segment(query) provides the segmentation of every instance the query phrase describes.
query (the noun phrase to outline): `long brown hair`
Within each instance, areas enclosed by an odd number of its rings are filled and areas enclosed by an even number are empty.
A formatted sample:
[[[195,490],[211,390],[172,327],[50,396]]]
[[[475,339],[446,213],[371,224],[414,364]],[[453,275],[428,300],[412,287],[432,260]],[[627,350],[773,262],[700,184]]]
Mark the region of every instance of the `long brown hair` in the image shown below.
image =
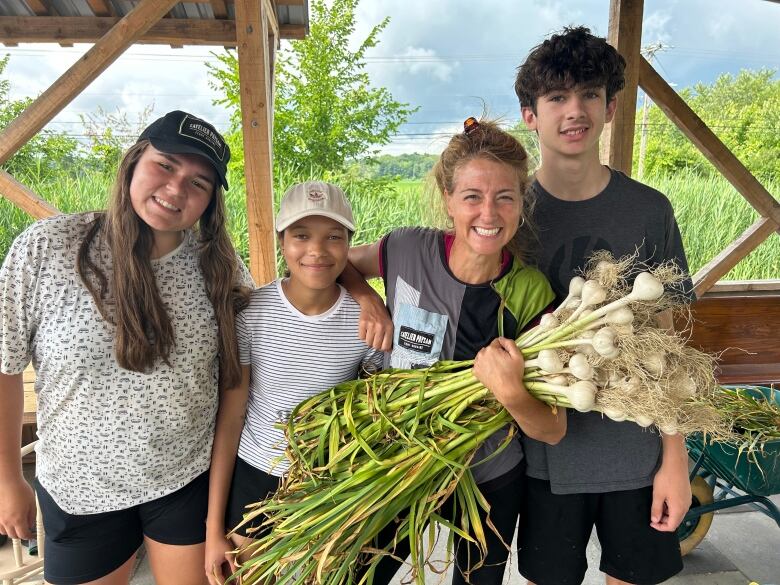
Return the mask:
[[[527,188],[529,184],[528,169],[528,159],[526,151],[516,138],[500,128],[495,121],[481,120],[471,126],[469,132],[462,132],[452,137],[431,171],[431,176],[442,201],[447,198],[445,194],[454,192],[455,175],[458,170],[472,160],[481,158],[505,164],[511,168],[517,177],[519,192],[522,196],[521,221],[515,236],[507,245],[510,252],[526,264],[530,263],[533,235],[533,230],[528,223],[535,200],[532,190]]]
[[[142,372],[149,372],[158,358],[167,363],[175,341],[172,323],[158,290],[151,262],[151,255],[154,239],[152,230],[134,212],[130,198],[130,185],[136,165],[149,143],[144,139],[128,149],[121,161],[107,211],[98,214],[88,229],[78,251],[77,266],[79,275],[92,296],[103,318],[116,327],[115,353],[118,364],[125,369]],[[239,284],[239,263],[225,226],[226,213],[222,186],[216,185],[210,201],[199,221],[198,237],[200,253],[199,263],[208,296],[213,307],[218,328],[218,346],[220,365],[220,383],[227,388],[237,385],[241,378],[235,329],[235,313],[245,305],[249,290]],[[110,275],[105,275],[108,262],[111,266]]]

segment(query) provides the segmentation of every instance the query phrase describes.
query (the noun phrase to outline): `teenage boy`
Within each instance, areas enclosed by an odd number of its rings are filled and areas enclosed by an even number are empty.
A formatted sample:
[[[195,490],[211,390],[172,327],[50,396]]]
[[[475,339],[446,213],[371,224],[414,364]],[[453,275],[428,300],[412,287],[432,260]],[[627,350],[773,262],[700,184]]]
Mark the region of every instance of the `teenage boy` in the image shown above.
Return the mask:
[[[536,585],[581,584],[587,567],[586,546],[594,524],[602,547],[601,568],[609,585],[661,583],[683,568],[675,531],[691,502],[686,450],[681,435],[668,436],[644,429],[631,422],[613,422],[598,413],[569,412],[567,435],[554,447],[524,437],[529,487],[521,514],[518,548],[520,573]],[[534,217],[540,241],[539,266],[549,279],[559,299],[565,298],[569,282],[594,250],[609,250],[617,257],[637,253],[637,262],[652,265],[671,259],[687,272],[685,254],[671,205],[663,194],[599,163],[599,139],[605,123],[610,122],[616,109],[616,94],[623,88],[625,62],[615,49],[583,27],[566,28],[534,49],[518,70],[515,86],[525,124],[538,135],[542,162],[532,187],[537,199]],[[661,315],[658,325],[671,327],[670,315]]]

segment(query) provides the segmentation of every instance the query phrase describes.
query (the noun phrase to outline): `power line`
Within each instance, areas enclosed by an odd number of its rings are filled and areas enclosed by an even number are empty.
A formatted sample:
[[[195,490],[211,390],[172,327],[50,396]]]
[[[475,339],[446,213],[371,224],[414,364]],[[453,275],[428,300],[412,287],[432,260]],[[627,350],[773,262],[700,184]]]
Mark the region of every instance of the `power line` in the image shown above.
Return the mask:
[[[452,136],[458,132],[436,131],[429,132],[399,132],[394,134],[392,138],[411,138],[420,137],[425,138],[448,137]],[[780,132],[780,127],[768,125],[754,125],[750,128],[758,128],[762,129],[759,135],[773,135]],[[72,138],[91,138],[97,136],[94,134],[90,134],[74,132],[56,132],[60,135]],[[648,123],[648,126],[659,128],[670,128],[677,129],[676,125],[669,123]],[[728,129],[743,128],[740,125],[708,125],[712,129]],[[513,133],[530,134],[535,132],[522,128],[512,128],[508,130]],[[113,134],[117,138],[135,139],[137,134]],[[642,123],[636,123],[634,128],[641,128]],[[47,127],[48,131],[52,129]]]
[[[394,54],[365,56],[364,61],[371,63],[415,63],[469,61],[521,61],[524,55],[503,53],[491,54],[481,54],[465,53],[446,55],[422,55]],[[688,47],[676,45],[673,50],[684,55],[702,56],[735,60],[744,59],[768,61],[780,60],[780,53],[776,53],[714,49],[704,49],[700,47]],[[195,61],[215,61],[219,58],[210,52],[202,55],[175,54],[176,49],[172,49],[170,53],[152,53],[124,54],[119,58],[131,60],[155,60],[162,58],[172,60]],[[71,54],[75,56],[80,56],[89,49],[82,50],[70,47],[44,48],[12,47],[6,47],[1,50],[13,55],[32,56],[56,54]]]

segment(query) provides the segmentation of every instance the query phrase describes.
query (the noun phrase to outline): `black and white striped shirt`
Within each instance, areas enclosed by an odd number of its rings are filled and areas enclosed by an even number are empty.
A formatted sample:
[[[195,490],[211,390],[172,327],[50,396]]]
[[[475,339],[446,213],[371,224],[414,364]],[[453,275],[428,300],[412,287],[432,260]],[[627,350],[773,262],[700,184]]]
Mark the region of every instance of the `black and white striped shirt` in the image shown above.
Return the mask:
[[[372,349],[358,338],[359,306],[343,287],[336,302],[327,312],[311,317],[300,312],[287,300],[282,289],[281,279],[253,291],[249,305],[237,318],[237,330],[241,364],[251,366],[250,388],[246,419],[237,454],[252,466],[280,477],[290,465],[283,455],[287,444],[283,431],[275,426],[278,422],[286,422],[293,408],[302,401],[341,382],[357,378],[361,367],[376,370],[381,368],[383,354]]]

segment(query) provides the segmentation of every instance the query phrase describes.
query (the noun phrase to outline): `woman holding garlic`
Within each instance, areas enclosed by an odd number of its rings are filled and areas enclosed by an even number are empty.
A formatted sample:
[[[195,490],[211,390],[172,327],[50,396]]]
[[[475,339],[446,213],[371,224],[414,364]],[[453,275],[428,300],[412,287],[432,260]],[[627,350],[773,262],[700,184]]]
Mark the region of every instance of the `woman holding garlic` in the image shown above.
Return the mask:
[[[492,123],[469,118],[464,124],[464,132],[453,137],[434,168],[433,174],[453,229],[445,231],[423,228],[396,229],[374,244],[352,248],[348,259],[366,277],[383,276],[394,327],[393,349],[385,364],[395,368],[425,368],[440,360],[467,360],[499,336],[514,338],[551,304],[554,294],[542,274],[518,259],[523,251],[512,246],[519,228],[525,223],[527,172],[526,152],[516,139]],[[499,454],[494,454],[510,432],[507,427],[484,442],[472,461],[471,472],[494,513],[489,518],[497,530],[486,529],[487,554],[482,565],[482,554],[464,541],[456,543],[457,565],[453,583],[501,584],[508,552],[506,544],[511,542],[516,528],[525,466],[520,442],[512,439]],[[518,383],[514,388],[501,383],[509,408],[523,433],[548,443],[556,443],[564,435],[566,424],[563,408],[556,412],[527,393],[514,369],[524,363],[518,349],[511,342],[500,365]],[[379,564],[372,583],[388,583],[402,563],[387,555]],[[406,558],[409,549],[407,540],[396,544],[394,557]],[[392,539],[396,528],[390,525],[387,540]]]

